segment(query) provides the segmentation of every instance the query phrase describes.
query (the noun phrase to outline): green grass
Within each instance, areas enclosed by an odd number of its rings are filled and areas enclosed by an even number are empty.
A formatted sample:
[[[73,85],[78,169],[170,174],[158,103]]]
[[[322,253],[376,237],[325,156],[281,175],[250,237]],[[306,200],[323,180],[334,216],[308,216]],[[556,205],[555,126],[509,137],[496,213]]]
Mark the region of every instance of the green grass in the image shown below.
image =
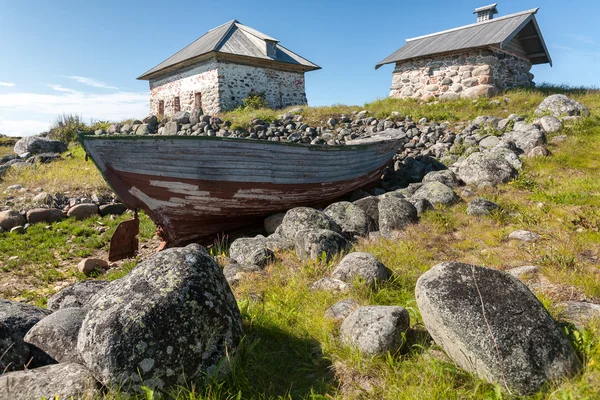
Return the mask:
[[[397,239],[364,240],[356,243],[355,250],[371,252],[394,272],[394,278],[369,289],[357,281],[347,294],[309,291],[308,286],[334,269],[340,257],[330,262],[301,262],[293,252],[279,252],[275,263],[262,274],[250,274],[234,290],[243,318],[245,336],[231,374],[226,378],[210,382],[207,386],[172,388],[173,397],[181,400],[224,399],[512,399],[501,388],[484,382],[449,363],[431,356],[434,347],[428,340],[411,336],[410,345],[396,353],[372,357],[364,356],[339,342],[339,325],[323,318],[325,310],[337,301],[350,297],[363,305],[401,305],[410,312],[412,327],[422,328],[422,320],[414,298],[415,283],[421,274],[439,262],[456,260],[504,270],[515,266],[538,265],[554,287],[535,293],[555,317],[560,311],[555,304],[576,297],[585,297],[594,302],[600,299],[600,92],[575,89],[566,92],[589,107],[594,116],[566,129],[568,141],[550,146],[553,156],[546,158],[526,159],[520,177],[506,185],[475,191],[477,196],[483,196],[500,204],[503,209],[485,218],[466,215],[466,202],[426,212],[418,225],[409,226]],[[74,267],[82,255],[106,252],[109,235],[120,220],[94,218],[82,222],[64,221],[47,230],[42,226],[34,226],[23,236],[0,234],[1,281],[14,285],[2,285],[1,296],[43,304],[57,282],[82,279]],[[550,90],[561,91],[565,88],[543,88],[533,91],[512,91],[499,98],[500,106],[486,100],[420,104],[413,101],[385,99],[360,107],[338,106],[313,108],[303,107],[304,121],[323,121],[332,116],[368,108],[376,117],[388,116],[393,110],[417,118],[458,122],[484,114],[503,117],[516,112],[532,120],[534,109]],[[584,331],[565,328],[586,367],[580,374],[568,380],[552,383],[543,391],[523,399],[594,399],[600,391],[600,325],[591,323]],[[90,163],[84,163],[81,150],[74,150],[75,158],[44,171],[11,176],[9,182],[0,182],[0,194],[9,183],[42,182],[45,173],[56,178],[56,188],[70,183],[61,180],[60,174],[84,171],[73,186],[86,191],[83,181],[98,189],[103,185]],[[231,112],[225,116],[240,125],[249,124],[252,118],[272,119],[283,111],[263,110]],[[534,244],[509,241],[508,234],[517,229],[529,229],[541,234],[544,239]],[[110,280],[120,278],[136,265],[137,260],[129,260],[101,277]],[[153,224],[142,215],[142,237],[144,242],[153,235]],[[226,254],[226,247],[220,241],[211,251],[216,255]],[[96,230],[100,222],[110,229],[103,235]],[[125,394],[108,394],[106,399],[126,399]],[[7,261],[11,255],[18,255],[19,261]]]
[[[7,155],[14,154],[13,150],[13,146],[7,145],[0,145],[0,157]],[[0,138],[1,141],[4,138]]]

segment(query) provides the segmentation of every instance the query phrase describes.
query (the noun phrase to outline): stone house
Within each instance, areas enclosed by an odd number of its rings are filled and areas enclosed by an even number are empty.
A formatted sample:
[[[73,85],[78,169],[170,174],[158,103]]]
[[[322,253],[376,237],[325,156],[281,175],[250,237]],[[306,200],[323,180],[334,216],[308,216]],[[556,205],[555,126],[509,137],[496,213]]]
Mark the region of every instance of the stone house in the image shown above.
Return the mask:
[[[538,8],[517,13],[494,19],[498,3],[476,9],[477,23],[406,40],[406,44],[376,65],[376,69],[385,64],[395,63],[390,96],[400,98],[416,98],[426,100],[430,98],[451,99],[462,97],[492,96],[505,88],[534,86],[533,76],[530,72],[532,65],[548,63],[552,66],[552,61],[535,17]]]
[[[307,104],[304,72],[320,69],[317,65],[280,45],[279,41],[240,23],[235,19],[211,30],[192,43],[142,75],[137,79],[149,81],[150,91],[150,113],[154,115],[172,115],[179,111],[190,111],[196,107],[201,107],[204,113],[213,114],[233,109],[242,104],[244,99],[251,93],[264,92],[269,106],[273,108],[281,108],[293,105]]]

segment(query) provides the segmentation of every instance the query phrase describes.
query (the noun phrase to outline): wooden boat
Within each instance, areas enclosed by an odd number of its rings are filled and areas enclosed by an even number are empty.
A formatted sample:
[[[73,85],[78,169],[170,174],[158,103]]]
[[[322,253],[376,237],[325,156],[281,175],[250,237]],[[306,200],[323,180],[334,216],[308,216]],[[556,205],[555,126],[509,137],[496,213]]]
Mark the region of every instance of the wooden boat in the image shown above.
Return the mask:
[[[338,146],[299,144],[250,139],[192,136],[140,136],[130,135],[96,136],[86,135],[80,136],[81,143],[108,183],[128,208],[144,210],[156,224],[163,240],[170,246],[202,241],[253,223],[268,215],[300,206],[311,206],[329,202],[378,180],[401,144],[404,135],[395,129]]]

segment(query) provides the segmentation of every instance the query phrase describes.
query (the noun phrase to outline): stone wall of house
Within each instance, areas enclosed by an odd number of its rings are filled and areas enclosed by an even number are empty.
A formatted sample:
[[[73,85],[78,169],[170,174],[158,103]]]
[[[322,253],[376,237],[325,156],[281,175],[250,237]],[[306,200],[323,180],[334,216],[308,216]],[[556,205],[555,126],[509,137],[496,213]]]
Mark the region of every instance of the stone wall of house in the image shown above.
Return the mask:
[[[223,110],[231,110],[243,104],[243,100],[252,92],[264,92],[270,107],[275,108],[281,108],[293,105],[302,105],[307,104],[304,73],[300,72],[290,72],[219,61],[218,65],[219,75],[219,91],[221,98],[221,106]]]
[[[159,102],[164,100],[164,114],[168,116],[174,114],[175,110],[175,98],[179,96],[180,110],[191,111],[195,106],[195,99],[196,93],[201,93],[201,105],[205,113],[213,115],[220,112],[221,108],[219,98],[219,78],[218,65],[216,59],[212,58],[201,63],[169,75],[158,79],[150,80],[150,115],[159,115]]]
[[[497,94],[499,89],[518,87],[534,87],[533,76],[530,72],[531,64],[528,60],[505,52],[485,49],[446,55],[433,59],[426,59],[397,63],[394,71],[390,96],[401,98],[417,98],[426,100],[433,97],[444,99],[452,99],[462,97],[468,97],[491,96]]]

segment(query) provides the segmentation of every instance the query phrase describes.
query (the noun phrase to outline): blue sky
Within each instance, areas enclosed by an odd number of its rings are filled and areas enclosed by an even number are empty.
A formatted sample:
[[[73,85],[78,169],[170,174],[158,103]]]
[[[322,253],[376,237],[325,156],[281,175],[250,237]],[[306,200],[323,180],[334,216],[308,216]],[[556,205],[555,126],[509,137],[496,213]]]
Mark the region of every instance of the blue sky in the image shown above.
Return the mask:
[[[476,22],[472,9],[492,2],[488,0],[373,1],[368,2],[313,0],[295,1],[142,1],[0,0],[0,133],[15,135],[35,134],[45,129],[63,112],[80,114],[85,120],[117,120],[148,115],[148,82],[134,79],[185,46],[212,28],[234,19],[276,38],[286,47],[321,66],[322,70],[308,73],[306,80],[307,97],[310,105],[361,104],[388,96],[393,66],[387,65],[376,71],[373,66],[405,43],[405,39]],[[574,85],[598,86],[600,30],[597,18],[600,13],[600,2],[596,0],[559,1],[555,0],[499,0],[499,16],[539,7],[537,18],[554,62],[554,68],[546,65],[532,67],[536,82],[564,83]]]

